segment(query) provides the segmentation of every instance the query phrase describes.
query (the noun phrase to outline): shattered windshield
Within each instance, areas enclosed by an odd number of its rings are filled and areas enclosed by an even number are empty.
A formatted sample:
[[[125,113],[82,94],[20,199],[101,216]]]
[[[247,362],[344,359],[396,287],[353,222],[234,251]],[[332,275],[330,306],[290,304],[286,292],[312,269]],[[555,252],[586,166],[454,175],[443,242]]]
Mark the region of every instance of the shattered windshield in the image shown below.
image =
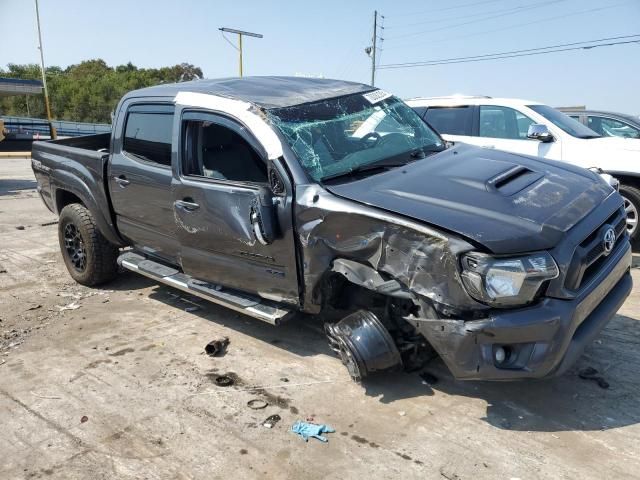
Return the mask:
[[[405,164],[445,148],[442,139],[424,123],[415,112],[402,101],[380,90],[363,94],[358,94],[290,107],[268,110],[272,123],[280,130],[310,176],[318,182],[367,170],[373,172],[375,167],[388,168]]]

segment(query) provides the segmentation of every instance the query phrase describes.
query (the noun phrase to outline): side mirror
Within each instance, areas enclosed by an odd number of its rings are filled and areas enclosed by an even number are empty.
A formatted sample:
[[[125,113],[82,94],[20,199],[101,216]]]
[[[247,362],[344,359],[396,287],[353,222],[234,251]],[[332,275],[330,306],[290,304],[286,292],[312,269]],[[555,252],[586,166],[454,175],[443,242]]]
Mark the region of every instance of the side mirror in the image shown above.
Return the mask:
[[[544,143],[550,142],[554,140],[553,135],[549,131],[546,125],[540,124],[531,124],[528,129],[527,138],[540,141]]]

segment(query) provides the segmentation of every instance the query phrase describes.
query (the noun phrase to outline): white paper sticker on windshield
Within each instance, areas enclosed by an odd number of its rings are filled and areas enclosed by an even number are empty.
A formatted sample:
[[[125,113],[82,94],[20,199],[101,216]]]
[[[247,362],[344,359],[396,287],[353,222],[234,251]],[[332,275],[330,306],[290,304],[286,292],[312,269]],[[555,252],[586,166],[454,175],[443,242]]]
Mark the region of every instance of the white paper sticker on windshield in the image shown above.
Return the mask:
[[[375,90],[362,95],[367,100],[372,104],[375,104],[379,102],[392,96],[392,94],[384,91],[382,90]]]

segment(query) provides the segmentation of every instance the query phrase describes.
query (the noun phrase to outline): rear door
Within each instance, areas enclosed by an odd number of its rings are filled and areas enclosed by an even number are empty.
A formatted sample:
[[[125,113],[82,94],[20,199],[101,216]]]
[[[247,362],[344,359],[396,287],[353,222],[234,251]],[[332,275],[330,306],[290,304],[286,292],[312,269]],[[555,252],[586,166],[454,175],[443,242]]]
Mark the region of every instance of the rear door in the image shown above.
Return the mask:
[[[182,266],[186,273],[200,280],[258,294],[264,298],[294,304],[299,303],[294,236],[292,226],[292,190],[284,170],[267,160],[261,146],[242,124],[229,117],[206,112],[185,110],[181,118],[179,160],[173,182],[172,199]],[[269,186],[269,177],[279,178],[281,188],[274,194]]]
[[[436,106],[430,106],[424,114],[423,119],[441,135],[447,140],[456,142],[473,143],[473,138],[474,106],[468,105],[463,105],[459,106],[448,106],[444,107]]]
[[[109,190],[119,232],[137,248],[172,262],[177,261],[178,245],[175,233],[175,224],[170,193],[172,177],[171,161],[174,114],[175,105],[159,100],[148,101],[133,99],[122,105],[121,112],[116,122],[109,169]]]

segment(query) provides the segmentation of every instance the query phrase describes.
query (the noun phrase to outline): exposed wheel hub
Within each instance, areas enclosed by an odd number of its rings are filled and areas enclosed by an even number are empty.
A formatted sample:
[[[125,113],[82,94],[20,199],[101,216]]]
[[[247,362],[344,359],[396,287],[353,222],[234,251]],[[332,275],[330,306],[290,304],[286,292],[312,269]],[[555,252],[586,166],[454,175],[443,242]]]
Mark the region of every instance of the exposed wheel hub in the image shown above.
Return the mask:
[[[74,224],[70,223],[64,226],[64,245],[67,255],[75,269],[80,272],[84,271],[86,267],[86,252],[85,245],[79,230]]]

